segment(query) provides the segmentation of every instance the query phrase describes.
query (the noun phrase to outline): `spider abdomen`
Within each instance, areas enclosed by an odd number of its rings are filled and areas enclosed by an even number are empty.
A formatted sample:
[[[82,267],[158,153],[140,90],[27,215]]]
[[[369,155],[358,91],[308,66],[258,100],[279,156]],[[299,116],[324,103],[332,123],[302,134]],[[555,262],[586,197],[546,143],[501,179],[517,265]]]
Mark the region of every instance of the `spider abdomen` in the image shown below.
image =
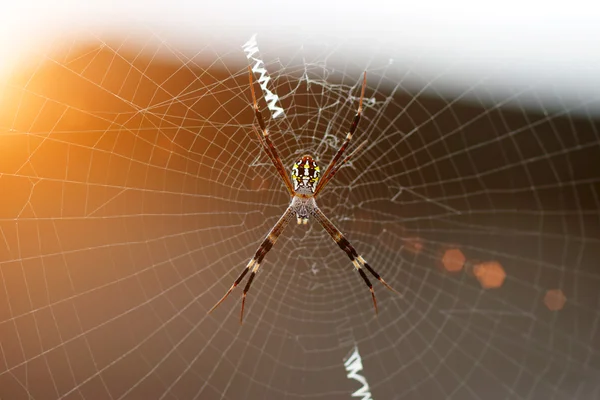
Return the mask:
[[[315,191],[320,175],[320,169],[315,160],[309,155],[304,155],[293,164],[292,171],[292,181],[294,185],[294,190],[301,195],[312,195]]]

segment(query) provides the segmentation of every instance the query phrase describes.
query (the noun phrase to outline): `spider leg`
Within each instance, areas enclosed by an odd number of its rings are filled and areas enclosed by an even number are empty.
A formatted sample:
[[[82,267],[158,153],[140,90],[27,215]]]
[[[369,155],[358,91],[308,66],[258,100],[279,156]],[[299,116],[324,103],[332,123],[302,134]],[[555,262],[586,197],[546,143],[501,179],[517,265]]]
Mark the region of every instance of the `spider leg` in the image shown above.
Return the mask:
[[[261,145],[267,154],[274,166],[277,162],[276,159],[271,152],[269,148],[265,142],[262,136],[254,126],[253,129]]]
[[[280,158],[274,145],[271,140],[261,113],[260,113],[254,91],[253,82],[252,70],[250,66],[248,66],[250,85],[253,103],[253,109],[261,130],[262,132],[262,141],[259,134],[259,139],[262,145],[283,181],[291,196],[295,194],[292,183]]]
[[[349,144],[360,120],[362,115],[362,106],[366,84],[366,70],[364,73],[361,91],[361,95],[357,112],[353,120],[345,140],[344,141],[322,176],[315,189],[314,196],[316,196],[330,179],[330,175],[339,160],[342,156]]]
[[[366,145],[367,141],[368,140],[365,140],[355,149],[340,163],[333,168],[332,169],[328,176],[323,180],[322,189],[326,186],[328,182],[332,180],[334,176],[341,168],[344,165],[352,158]]]
[[[243,279],[248,272],[251,271],[248,281],[243,291],[242,296],[240,319],[240,325],[243,320],[245,302],[247,293],[262,262],[267,253],[269,252],[289,222],[293,214],[291,206],[287,209],[270,231],[256,251],[255,254],[226,293],[211,309],[208,313],[212,313],[229,295],[233,290]]]
[[[364,267],[378,280],[388,289],[400,295],[401,294],[384,281],[381,277],[366,261],[355,249],[339,230],[324,214],[317,206],[312,210],[312,214],[337,244],[348,256],[368,287],[371,293],[376,315],[378,311],[377,303],[373,287],[362,267]]]

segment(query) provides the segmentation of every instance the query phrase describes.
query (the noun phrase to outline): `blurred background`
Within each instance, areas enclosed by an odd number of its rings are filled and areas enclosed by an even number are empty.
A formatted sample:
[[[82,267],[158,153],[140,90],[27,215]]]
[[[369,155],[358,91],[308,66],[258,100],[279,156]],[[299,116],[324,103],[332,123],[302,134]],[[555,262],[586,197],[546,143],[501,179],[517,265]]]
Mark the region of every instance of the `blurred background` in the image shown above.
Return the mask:
[[[7,6],[1,17],[0,173],[0,399],[600,399],[600,96],[599,7],[590,3],[510,2],[492,6],[476,2],[307,2],[295,3],[222,1],[213,5],[182,2],[28,2]],[[283,163],[290,168],[297,157],[312,153],[323,169],[341,144],[357,108],[363,70],[367,72],[364,113],[350,151],[365,139],[367,146],[340,172],[318,199],[320,207],[387,282],[403,294],[396,296],[375,282],[380,312],[376,318],[369,293],[346,256],[317,224],[290,225],[266,258],[248,294],[244,324],[239,326],[240,289],[236,290],[213,314],[206,314],[230,286],[289,203],[289,197],[254,134],[247,66],[252,65],[259,104]]]

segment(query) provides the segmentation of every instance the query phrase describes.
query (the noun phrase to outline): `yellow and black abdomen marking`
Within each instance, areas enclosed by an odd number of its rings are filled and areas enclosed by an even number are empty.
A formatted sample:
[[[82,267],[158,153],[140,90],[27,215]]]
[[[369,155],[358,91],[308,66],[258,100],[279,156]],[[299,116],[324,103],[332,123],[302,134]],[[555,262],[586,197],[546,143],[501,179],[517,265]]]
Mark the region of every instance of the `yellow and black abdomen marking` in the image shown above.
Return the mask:
[[[305,155],[297,160],[292,167],[292,181],[294,185],[294,190],[300,194],[311,194],[315,191],[320,175],[320,169],[315,160],[309,155]]]

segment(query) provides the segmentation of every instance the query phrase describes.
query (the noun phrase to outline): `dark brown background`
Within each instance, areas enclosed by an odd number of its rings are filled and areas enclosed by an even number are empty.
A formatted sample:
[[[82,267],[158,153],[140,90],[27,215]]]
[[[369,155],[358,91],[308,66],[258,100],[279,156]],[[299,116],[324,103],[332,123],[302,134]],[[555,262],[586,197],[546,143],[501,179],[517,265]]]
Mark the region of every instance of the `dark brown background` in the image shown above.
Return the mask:
[[[270,254],[249,295],[245,324],[238,326],[238,292],[209,317],[205,313],[220,298],[289,202],[254,138],[244,55],[240,49],[206,50],[191,58],[165,45],[157,47],[75,41],[66,51],[46,52],[24,64],[6,84],[0,114],[0,399],[88,399],[349,398],[360,384],[347,378],[342,361],[357,344],[374,399],[600,399],[599,155],[599,125],[590,112],[600,107],[600,100],[563,109],[527,110],[515,94],[506,104],[448,98],[432,90],[418,95],[418,70],[398,81],[393,67],[369,65],[367,97],[378,101],[366,109],[356,140],[368,139],[370,146],[351,166],[340,173],[319,204],[388,282],[405,294],[401,299],[377,286],[381,314],[375,319],[368,292],[346,258],[318,226],[291,226]],[[352,88],[357,93],[361,67],[348,64],[342,70],[326,64],[326,52],[308,61],[299,56],[279,60],[276,47],[261,52],[288,117],[269,126],[286,165],[307,151],[324,164],[332,157],[336,143],[324,145],[324,131],[340,139],[357,106],[347,95]],[[508,275],[501,288],[484,290],[473,276],[472,267],[482,261],[498,261]],[[441,261],[446,250],[459,248],[468,260],[460,274],[445,273]],[[549,289],[561,289],[568,300],[563,310],[550,312],[542,301]],[[409,244],[417,238],[424,248],[416,253]]]

